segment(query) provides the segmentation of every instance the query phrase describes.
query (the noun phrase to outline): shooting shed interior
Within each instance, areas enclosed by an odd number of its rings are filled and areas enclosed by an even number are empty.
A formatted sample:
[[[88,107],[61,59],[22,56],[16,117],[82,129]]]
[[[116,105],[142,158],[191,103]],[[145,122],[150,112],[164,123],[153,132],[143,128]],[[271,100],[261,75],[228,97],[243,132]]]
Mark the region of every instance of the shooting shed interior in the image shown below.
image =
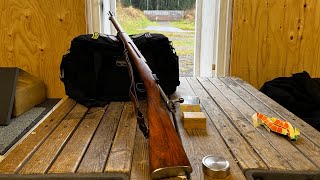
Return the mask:
[[[197,9],[196,48],[200,56],[195,56],[195,69],[198,80],[190,77],[182,78],[182,85],[177,92],[186,95],[196,93],[185,89],[193,87],[198,96],[208,97],[209,101],[201,101],[204,109],[210,119],[220,118],[224,120],[229,118],[247,120],[251,112],[260,111],[270,107],[273,115],[279,115],[295,123],[301,129],[301,144],[281,140],[278,136],[268,135],[262,129],[252,137],[250,133],[255,131],[237,132],[233,124],[216,124],[209,119],[207,122],[208,132],[198,131],[188,133],[195,135],[208,136],[212,137],[219,136],[218,141],[224,144],[216,150],[223,151],[231,147],[236,148],[235,141],[244,143],[239,143],[239,151],[223,154],[230,159],[241,159],[231,162],[231,175],[240,179],[246,178],[241,169],[266,169],[271,168],[294,172],[312,172],[306,176],[317,179],[320,165],[319,155],[320,149],[319,132],[291,113],[258,92],[264,83],[277,77],[290,76],[295,73],[306,71],[313,77],[320,77],[320,1],[314,0],[215,0],[197,0]],[[99,173],[104,169],[113,173],[120,169],[124,173],[113,177],[137,179],[141,174],[129,174],[135,171],[132,164],[139,163],[139,157],[131,155],[138,147],[147,146],[141,133],[134,128],[127,131],[133,136],[130,142],[126,139],[126,132],[118,132],[116,126],[135,127],[137,124],[130,124],[127,119],[135,119],[131,104],[124,103],[113,104],[108,107],[88,109],[66,97],[64,87],[59,77],[61,58],[67,52],[73,37],[91,32],[101,25],[96,15],[100,7],[98,2],[104,2],[104,7],[115,8],[115,0],[0,0],[0,7],[0,94],[0,123],[9,123],[14,101],[16,85],[20,70],[29,74],[35,88],[20,95],[19,98],[28,99],[29,92],[41,96],[34,101],[40,103],[45,98],[58,98],[62,100],[48,116],[53,120],[43,119],[46,124],[35,126],[44,133],[38,131],[34,135],[30,130],[25,142],[19,142],[9,151],[15,155],[16,159],[5,159],[8,154],[0,157],[0,179],[6,178],[6,173],[17,174],[39,173],[47,174],[51,171],[57,173],[69,173],[81,169],[85,172],[89,167],[81,162],[85,160],[91,163],[88,153],[83,154],[95,132],[105,111],[120,117],[117,108],[123,109],[125,119],[118,119],[119,122],[112,122],[115,127],[104,127],[109,138],[116,138],[116,146],[110,149],[110,163],[97,168]],[[262,141],[269,141],[275,145],[272,150],[279,158],[265,159],[270,152],[262,151],[267,144],[256,144],[250,139],[258,136]],[[205,157],[201,149],[197,149],[196,145],[203,146],[202,142],[194,142],[195,147],[185,147],[191,157]],[[219,74],[202,73],[202,66],[217,67],[225,70]],[[57,144],[56,149],[51,149],[53,154],[41,160],[41,154],[46,152],[45,147],[56,148],[48,141],[44,141],[51,136],[51,141]],[[132,159],[129,165],[124,163],[124,156],[117,157],[116,151],[122,148],[127,148],[125,156]],[[66,123],[66,130],[61,130],[63,136],[61,140],[58,132],[52,134],[59,123]],[[211,84],[221,84],[214,89],[211,95],[196,88],[212,89]],[[215,43],[210,50],[205,44],[206,38],[211,36]],[[33,163],[44,160],[48,166],[32,168]],[[200,169],[194,168],[193,177],[204,176]],[[210,103],[227,112],[227,116],[215,110]],[[210,19],[211,3],[216,6],[215,14]],[[42,152],[33,156],[34,152],[28,143]],[[201,57],[205,58],[205,54],[210,54],[211,60],[202,62]],[[64,146],[68,148],[58,158],[55,153],[59,153]],[[64,157],[75,163],[67,167]],[[85,121],[79,125],[81,119],[100,119],[96,121]],[[59,169],[59,163],[66,165],[66,169]],[[206,28],[212,24],[218,25],[211,30]],[[238,127],[249,127],[248,121]],[[128,141],[128,147],[123,147],[122,141]],[[222,132],[218,131],[229,126],[232,128]],[[247,157],[244,152],[248,151],[254,155]],[[76,145],[78,141],[82,141],[82,148]],[[88,135],[86,139],[81,139],[81,134]],[[247,103],[246,110],[240,101]],[[227,109],[232,104],[237,109]],[[123,166],[119,167],[118,161],[123,161]],[[258,147],[251,151],[251,144]],[[203,147],[205,152],[210,152],[209,148]],[[185,146],[190,137],[185,137]],[[218,93],[220,98],[212,100]],[[179,133],[185,133],[182,126]],[[104,131],[98,129],[102,137]],[[86,131],[87,126],[93,127]],[[265,134],[268,140],[263,139]],[[71,143],[66,143],[71,138]],[[230,92],[230,96],[224,93]],[[277,146],[283,146],[284,150]],[[8,73],[3,73],[9,69]]]

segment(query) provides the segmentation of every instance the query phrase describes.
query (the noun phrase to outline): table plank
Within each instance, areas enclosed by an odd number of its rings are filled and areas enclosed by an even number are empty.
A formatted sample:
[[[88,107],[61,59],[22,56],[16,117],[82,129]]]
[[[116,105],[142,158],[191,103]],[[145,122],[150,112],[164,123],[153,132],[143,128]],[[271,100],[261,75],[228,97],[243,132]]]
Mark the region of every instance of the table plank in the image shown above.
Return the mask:
[[[315,143],[319,148],[320,146],[320,132],[318,131],[303,120],[298,117],[284,107],[279,104],[278,103],[267,96],[260,91],[259,91],[252,86],[241,79],[237,77],[230,77],[230,80],[231,79],[237,83],[251,94],[258,99],[264,104],[269,107],[280,116],[284,119],[291,119],[291,124],[303,131],[300,132],[305,135],[308,139]]]
[[[77,173],[100,173],[104,171],[105,166],[113,141],[118,125],[123,108],[124,104],[123,102],[111,102],[108,107],[105,113],[89,146],[83,158],[77,171]]]
[[[106,107],[94,107],[89,109],[84,118],[81,122],[79,126],[74,133],[53,164],[48,172],[49,173],[74,173],[76,170],[87,148],[102,117],[105,112]]]
[[[134,151],[132,163],[132,167],[130,177],[130,179],[148,180],[150,179],[149,158],[148,141],[144,136],[140,129],[137,127],[134,147]],[[142,100],[141,102],[140,100],[140,108],[142,113],[144,114],[146,126],[148,124],[147,113],[147,104],[146,100]]]
[[[136,133],[134,149],[134,153],[132,163],[132,167],[130,177],[130,179],[149,180],[150,178],[149,159],[148,142],[145,138],[142,132],[141,132],[139,128],[138,128]]]
[[[20,172],[20,174],[44,174],[48,169],[53,161],[59,153],[59,152],[67,142],[69,138],[77,127],[83,117],[87,111],[88,108],[84,107],[83,105],[77,104],[70,112],[65,118],[39,148],[25,165]]]
[[[132,161],[133,152],[134,146],[134,142],[136,131],[137,121],[135,112],[133,104],[130,102],[126,102],[124,107],[118,127],[110,153],[107,162],[105,169],[105,173],[113,174],[128,178],[129,180]]]
[[[202,158],[208,155],[214,155],[223,157],[227,159],[230,163],[231,176],[224,179],[245,179],[240,169],[222,138],[212,122],[213,120],[206,114],[208,118],[207,123],[207,130],[190,130],[186,131],[183,127],[183,123],[179,120],[180,118],[179,105],[177,105],[177,110],[175,114],[177,120],[178,130],[180,135],[182,139],[182,142],[194,172],[191,173],[191,179],[213,179],[203,173],[202,168]],[[172,99],[183,96],[188,95],[196,95],[193,91],[186,78],[180,78],[180,85],[177,89],[177,92],[171,96]]]
[[[0,162],[0,173],[6,173],[11,174],[17,172],[24,164],[28,159],[38,148],[57,126],[70,111],[74,107],[76,103],[73,99],[68,98],[63,100],[63,103],[56,109],[29,135],[9,153],[4,160]]]
[[[292,143],[296,142],[291,142],[285,138],[275,133],[270,133],[264,129],[261,125],[261,127],[255,129],[260,133],[267,138],[270,143],[281,155],[281,157],[285,159],[291,165],[294,170],[302,170],[300,171],[309,170],[316,170],[317,168],[310,160],[301,153],[302,148],[298,150]],[[273,112],[269,108],[265,106],[236,83],[227,78],[221,78],[219,79],[213,78],[209,80],[211,80],[214,85],[218,88],[224,84],[227,86],[243,100],[243,104],[235,104],[234,99],[227,97],[230,93],[223,92],[230,102],[234,105],[237,106],[239,111],[241,111],[250,123],[252,123],[251,117],[254,113],[259,112],[264,114],[268,116],[274,116]]]
[[[211,81],[206,78],[198,78],[199,81],[206,90],[218,105],[226,114],[234,125],[243,136],[249,144],[250,148],[254,150],[265,163],[263,168],[266,168],[266,166],[270,169],[277,169],[290,170],[292,169],[288,162],[281,158],[276,158],[281,156],[281,154],[269,144],[269,141],[263,137],[241,113],[237,108],[241,105],[241,99],[229,89],[225,86],[220,85],[216,84],[215,85],[219,86],[219,89],[214,86]],[[251,163],[242,160],[242,157],[238,160],[238,157],[236,157],[239,163],[243,168],[241,169],[253,169],[248,165],[241,165],[244,163]],[[235,106],[228,101],[228,99],[220,92],[224,92],[231,98],[236,102],[240,103]],[[232,149],[236,151],[236,153],[240,153],[240,154],[244,153],[243,150],[237,151],[237,144],[234,144]],[[228,136],[222,136],[228,143]],[[215,104],[211,101],[206,103]],[[206,100],[202,100],[202,102],[206,102]],[[207,97],[201,97],[204,99]],[[233,142],[230,142],[232,146]]]

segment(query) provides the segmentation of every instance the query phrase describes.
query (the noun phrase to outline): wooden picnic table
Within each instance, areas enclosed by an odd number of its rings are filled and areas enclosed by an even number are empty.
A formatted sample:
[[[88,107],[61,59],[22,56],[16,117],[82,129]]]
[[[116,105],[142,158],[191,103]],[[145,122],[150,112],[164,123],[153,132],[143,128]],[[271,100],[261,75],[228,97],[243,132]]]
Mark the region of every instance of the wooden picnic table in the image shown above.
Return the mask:
[[[202,170],[202,158],[209,154],[222,157],[230,161],[230,176],[224,179],[246,179],[245,174],[251,170],[279,170],[289,172],[320,173],[320,133],[305,122],[239,78],[235,77],[211,78],[189,78],[180,78],[181,84],[171,98],[194,95],[199,96],[201,104],[201,111],[205,112],[207,119],[206,130],[185,130],[179,116],[179,104],[174,114],[177,126],[176,128],[192,166],[193,170],[190,176],[191,179],[213,179],[204,174]],[[68,178],[76,177],[81,178],[86,178],[90,177],[99,178],[149,179],[148,142],[138,128],[132,102],[112,102],[106,106],[89,108],[75,102],[72,98],[67,98],[22,141],[10,151],[0,163],[0,178],[31,177],[37,178],[52,177],[57,178],[61,177]],[[301,134],[297,141],[291,141],[286,137],[275,133],[269,132],[262,126],[254,128],[251,118],[256,111],[271,117],[276,117],[287,120],[300,130]],[[146,100],[141,100],[142,109],[146,110]]]

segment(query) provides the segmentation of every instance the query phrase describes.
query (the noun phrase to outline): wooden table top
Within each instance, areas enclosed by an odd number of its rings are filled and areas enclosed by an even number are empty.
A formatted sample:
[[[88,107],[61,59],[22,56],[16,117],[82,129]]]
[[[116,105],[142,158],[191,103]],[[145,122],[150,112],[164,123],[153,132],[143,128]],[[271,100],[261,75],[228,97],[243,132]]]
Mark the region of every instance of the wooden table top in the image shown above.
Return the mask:
[[[305,122],[239,78],[233,77],[223,78],[180,78],[181,84],[170,98],[175,98],[188,95],[194,95],[199,96],[201,104],[201,111],[205,112],[207,119],[206,130],[185,130],[179,116],[179,105],[175,114],[177,121],[177,130],[182,140],[183,145],[193,168],[190,179],[213,179],[203,174],[201,160],[207,155],[221,156],[229,161],[231,175],[224,179],[246,179],[244,173],[249,170],[256,169],[313,172],[320,172],[320,133]],[[113,102],[104,107],[87,108],[68,98],[57,108],[35,129],[20,143],[6,155],[0,163],[0,178],[11,176],[32,175],[36,177],[46,177],[64,175],[82,177],[95,175],[103,177],[118,177],[126,179],[149,179],[148,142],[137,127],[136,119],[132,102]],[[298,141],[290,141],[285,137],[268,131],[261,126],[257,128],[253,127],[251,117],[256,111],[269,116],[287,120],[301,131]],[[142,108],[146,109],[146,101],[141,101]]]

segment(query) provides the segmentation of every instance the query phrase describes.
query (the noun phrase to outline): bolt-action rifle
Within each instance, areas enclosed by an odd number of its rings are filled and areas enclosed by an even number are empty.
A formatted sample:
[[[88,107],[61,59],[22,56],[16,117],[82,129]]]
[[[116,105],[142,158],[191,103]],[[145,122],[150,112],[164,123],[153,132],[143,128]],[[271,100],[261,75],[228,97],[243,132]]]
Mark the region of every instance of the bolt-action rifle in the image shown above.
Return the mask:
[[[192,168],[176,131],[167,112],[162,108],[159,88],[155,77],[147,64],[145,59],[131,39],[124,31],[111,12],[109,12],[109,18],[113,24],[118,33],[118,37],[120,37],[129,56],[136,68],[143,82],[147,92],[147,115],[149,130],[149,156],[151,176],[154,179],[173,177],[181,175],[188,175],[192,172]]]

